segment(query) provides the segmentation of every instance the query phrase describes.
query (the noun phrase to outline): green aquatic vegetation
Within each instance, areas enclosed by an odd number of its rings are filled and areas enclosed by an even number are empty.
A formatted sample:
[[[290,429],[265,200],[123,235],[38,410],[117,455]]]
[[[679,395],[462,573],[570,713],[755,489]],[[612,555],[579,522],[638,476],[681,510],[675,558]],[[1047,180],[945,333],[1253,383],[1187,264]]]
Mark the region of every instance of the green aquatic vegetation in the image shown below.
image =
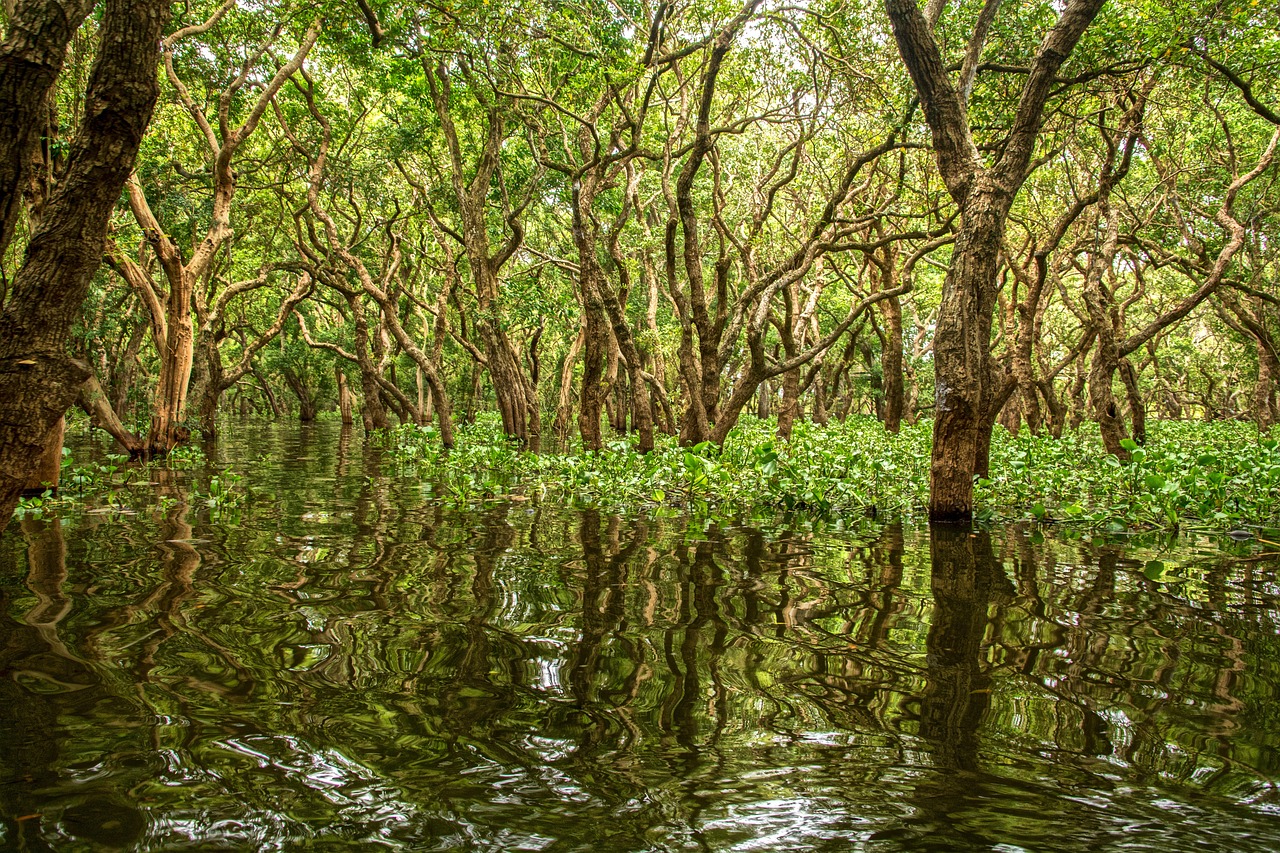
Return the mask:
[[[927,504],[931,439],[929,422],[904,427],[898,435],[889,434],[877,420],[862,416],[828,424],[798,423],[789,442],[776,439],[772,421],[745,418],[721,447],[708,442],[684,448],[665,435],[651,454],[638,454],[631,438],[618,437],[597,453],[584,452],[575,441],[557,452],[527,453],[503,437],[497,417],[485,417],[461,428],[456,448],[444,452],[433,428],[403,427],[377,438],[389,464],[404,474],[421,477],[440,499],[455,505],[530,495],[611,510],[643,508],[720,515],[784,511],[822,515],[879,514],[918,515]],[[1139,527],[1174,529],[1187,523],[1220,528],[1280,523],[1280,443],[1243,422],[1171,422],[1153,424],[1145,448],[1129,443],[1132,460],[1124,464],[1104,451],[1095,428],[1056,438],[996,431],[989,476],[977,482],[980,518],[1070,522],[1124,529]]]
[[[14,514],[19,518],[37,518],[60,514],[68,510],[131,511],[153,502],[161,506],[178,502],[203,503],[216,513],[239,509],[244,505],[248,496],[243,477],[231,469],[219,470],[210,467],[205,452],[197,447],[180,447],[162,460],[145,463],[132,462],[124,455],[107,453],[103,459],[76,459],[69,448],[64,447],[59,487],[56,491],[50,488],[37,495],[21,498]],[[156,496],[153,489],[162,472],[181,472],[186,485],[180,488],[181,500],[166,494]]]

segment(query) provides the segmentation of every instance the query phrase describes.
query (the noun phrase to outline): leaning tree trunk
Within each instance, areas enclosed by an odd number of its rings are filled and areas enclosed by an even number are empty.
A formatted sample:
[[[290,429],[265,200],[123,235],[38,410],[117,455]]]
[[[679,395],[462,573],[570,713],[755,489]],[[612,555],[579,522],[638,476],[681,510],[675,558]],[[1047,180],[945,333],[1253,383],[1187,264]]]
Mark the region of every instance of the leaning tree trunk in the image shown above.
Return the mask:
[[[142,455],[146,444],[126,428],[109,402],[97,378],[91,374],[83,385],[77,402],[90,417],[93,424],[107,432],[132,459]]]
[[[107,222],[129,174],[158,94],[156,71],[160,37],[169,18],[169,4],[153,0],[107,0],[100,31],[99,54],[90,75],[80,129],[72,144],[66,172],[45,208],[41,223],[31,238],[0,318],[0,523],[8,520],[58,421],[72,405],[89,370],[66,354],[66,341],[92,277],[101,262]]]

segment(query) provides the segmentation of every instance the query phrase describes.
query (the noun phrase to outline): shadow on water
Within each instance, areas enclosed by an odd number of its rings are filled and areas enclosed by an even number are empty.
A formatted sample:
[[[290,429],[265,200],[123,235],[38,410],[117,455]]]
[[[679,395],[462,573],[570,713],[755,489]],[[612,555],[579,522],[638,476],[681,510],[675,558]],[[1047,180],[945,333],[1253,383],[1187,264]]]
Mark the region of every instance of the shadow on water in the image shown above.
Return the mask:
[[[157,472],[156,499],[133,509],[11,524],[0,541],[0,848],[24,850],[280,849],[539,850],[561,851],[1274,849],[1279,846],[1280,612],[1275,564],[1197,546],[1050,537],[1029,528],[976,531],[861,520],[838,532],[796,522],[752,527],[679,518],[622,517],[531,502],[453,508],[431,499],[431,484],[395,474],[357,432],[324,423],[309,427],[242,424],[205,470]],[[228,463],[244,475],[249,500],[225,512],[196,498],[204,479]],[[1155,552],[1178,572],[1176,582],[1150,580],[1142,569]]]

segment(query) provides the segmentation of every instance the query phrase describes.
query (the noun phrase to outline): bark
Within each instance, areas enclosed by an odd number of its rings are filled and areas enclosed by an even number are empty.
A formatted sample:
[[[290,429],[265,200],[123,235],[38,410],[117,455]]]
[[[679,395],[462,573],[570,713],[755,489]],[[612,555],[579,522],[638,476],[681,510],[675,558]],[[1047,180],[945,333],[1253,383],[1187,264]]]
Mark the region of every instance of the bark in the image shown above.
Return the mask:
[[[186,402],[194,359],[195,329],[192,314],[192,296],[196,280],[184,271],[171,281],[166,305],[165,326],[167,330],[166,344],[160,358],[158,380],[152,403],[152,414],[147,437],[147,455],[154,457],[164,456],[175,447],[186,440],[188,432],[182,424],[186,409]]]
[[[269,410],[273,418],[278,419],[281,414],[281,409],[274,393],[266,379],[256,367],[250,371],[258,383],[261,389]]]
[[[573,237],[578,256],[579,288],[583,306],[583,372],[579,406],[578,426],[584,449],[598,452],[603,446],[601,420],[608,388],[605,378],[606,365],[610,358],[611,343],[602,290],[603,271],[598,260],[598,230],[590,214],[594,201],[597,176],[593,171],[579,178],[573,192]]]
[[[197,328],[192,313],[206,314],[203,296],[196,291],[201,282],[208,282],[214,258],[233,235],[230,220],[237,181],[232,162],[241,146],[255,131],[274,96],[291,76],[298,72],[320,32],[320,20],[312,21],[294,55],[267,81],[237,127],[231,124],[231,104],[248,81],[253,64],[247,64],[234,81],[220,93],[217,103],[217,131],[175,71],[172,60],[173,46],[184,38],[208,31],[234,3],[227,0],[203,23],[183,28],[165,38],[162,45],[166,74],[182,105],[193,119],[212,159],[213,190],[211,220],[202,237],[195,238],[186,256],[158,221],[137,179],[128,181],[130,208],[146,242],[154,252],[168,286],[165,295],[157,294],[150,275],[112,249],[113,265],[145,302],[152,315],[160,364],[147,439],[146,456],[162,457],[190,436],[184,425],[193,369],[196,364]],[[265,284],[265,274],[261,279],[229,286],[211,305],[215,318],[201,317],[200,332],[217,334],[219,317],[232,297]],[[216,405],[224,389],[215,389],[200,401],[200,421],[210,437],[215,431]],[[211,356],[204,355],[201,367],[210,367]],[[200,346],[217,346],[217,340]]]
[[[44,449],[23,493],[30,495],[38,495],[49,489],[56,494],[59,486],[63,446],[66,426],[65,417],[59,419],[49,432],[44,443]]]
[[[0,257],[4,254],[12,239],[22,210],[23,191],[30,173],[30,163],[47,123],[44,118],[56,80],[63,66],[71,39],[94,4],[93,0],[22,0],[13,6],[7,24],[6,36],[0,47]]]
[[[1126,400],[1129,411],[1133,438],[1139,445],[1146,445],[1146,406],[1141,394],[1138,379],[1138,372],[1134,367],[1130,359],[1126,358],[1119,361],[1119,372],[1126,391]]]
[[[535,384],[521,366],[521,355],[504,328],[501,315],[500,272],[524,241],[524,229],[520,221],[524,204],[512,208],[504,203],[507,237],[497,249],[491,248],[488,199],[498,170],[505,133],[504,103],[487,96],[481,97],[486,122],[474,169],[468,169],[450,107],[451,83],[443,63],[432,67],[424,58],[424,70],[448,150],[451,180],[461,222],[459,237],[466,250],[478,308],[474,328],[480,337],[505,433],[536,451],[540,442],[540,403]],[[531,193],[523,203],[533,200]]]
[[[348,297],[348,305],[352,314],[354,329],[354,359],[360,371],[362,399],[361,412],[365,431],[388,429],[390,424],[382,398],[379,369],[371,355],[369,329],[363,306],[353,291]]]
[[[648,338],[643,356],[651,357],[654,381],[658,387],[651,397],[651,408],[655,413],[650,415],[657,428],[668,434],[674,434],[676,430],[674,421],[661,401],[666,396],[664,388],[667,376],[667,370],[657,323],[658,306],[660,289],[651,251],[644,249],[642,256],[642,274],[648,297],[646,312],[646,330]],[[643,212],[637,211],[637,217],[643,216]]]
[[[106,0],[99,44],[99,54],[90,75],[81,126],[72,144],[66,172],[47,205],[40,225],[31,238],[0,318],[0,521],[8,519],[53,427],[74,401],[88,373],[87,366],[65,355],[66,338],[82,304],[90,279],[100,264],[108,219],[132,165],[158,93],[155,71],[161,34],[169,16],[169,5],[155,0]]]
[[[1097,338],[1089,373],[1088,388],[1091,408],[1107,452],[1124,461],[1130,459],[1130,453],[1120,444],[1128,437],[1112,387],[1114,376],[1119,367],[1121,357],[1116,340],[1119,317],[1111,311],[1110,295],[1103,282],[1104,273],[1112,269],[1116,252],[1118,234],[1115,219],[1106,203],[1101,208],[1100,218],[1105,222],[1106,234],[1101,250],[1091,254],[1084,282],[1084,298],[1090,320]]]

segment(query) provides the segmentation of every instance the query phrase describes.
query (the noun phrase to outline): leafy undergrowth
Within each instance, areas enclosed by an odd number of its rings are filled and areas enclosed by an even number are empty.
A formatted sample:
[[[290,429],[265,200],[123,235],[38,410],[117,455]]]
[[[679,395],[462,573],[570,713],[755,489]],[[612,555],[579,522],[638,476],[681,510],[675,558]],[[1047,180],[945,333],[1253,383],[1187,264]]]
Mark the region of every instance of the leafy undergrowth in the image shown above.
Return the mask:
[[[150,493],[159,486],[164,485],[155,501],[162,509],[177,503],[199,503],[218,511],[238,509],[244,502],[247,495],[241,485],[242,476],[228,469],[202,477],[199,483],[191,482],[179,489],[173,486],[173,472],[207,468],[207,460],[202,448],[189,445],[176,448],[163,461],[152,463],[131,463],[125,455],[109,454],[101,461],[74,459],[68,448],[64,448],[59,490],[21,498],[13,514],[18,518],[40,518],[70,510],[87,510],[99,512],[132,512],[134,507],[148,502],[138,498],[137,492]]]
[[[388,456],[401,470],[429,481],[439,497],[456,504],[535,495],[614,511],[645,505],[728,515],[769,508],[826,514],[883,513],[911,516],[922,512],[928,497],[930,424],[924,421],[892,436],[873,418],[854,418],[821,426],[799,423],[790,442],[776,439],[772,422],[746,419],[720,448],[708,443],[685,449],[664,435],[652,454],[636,454],[631,439],[617,438],[598,453],[585,453],[575,444],[561,452],[525,453],[502,436],[498,420],[490,416],[460,430],[458,446],[443,452],[433,428],[402,427],[383,438]],[[1243,422],[1164,422],[1152,424],[1146,447],[1132,446],[1134,461],[1125,464],[1105,453],[1095,427],[1057,439],[995,430],[989,477],[977,483],[978,514],[981,519],[1028,519],[1085,523],[1097,526],[1175,528],[1189,524],[1220,529],[1280,523],[1280,443]]]

